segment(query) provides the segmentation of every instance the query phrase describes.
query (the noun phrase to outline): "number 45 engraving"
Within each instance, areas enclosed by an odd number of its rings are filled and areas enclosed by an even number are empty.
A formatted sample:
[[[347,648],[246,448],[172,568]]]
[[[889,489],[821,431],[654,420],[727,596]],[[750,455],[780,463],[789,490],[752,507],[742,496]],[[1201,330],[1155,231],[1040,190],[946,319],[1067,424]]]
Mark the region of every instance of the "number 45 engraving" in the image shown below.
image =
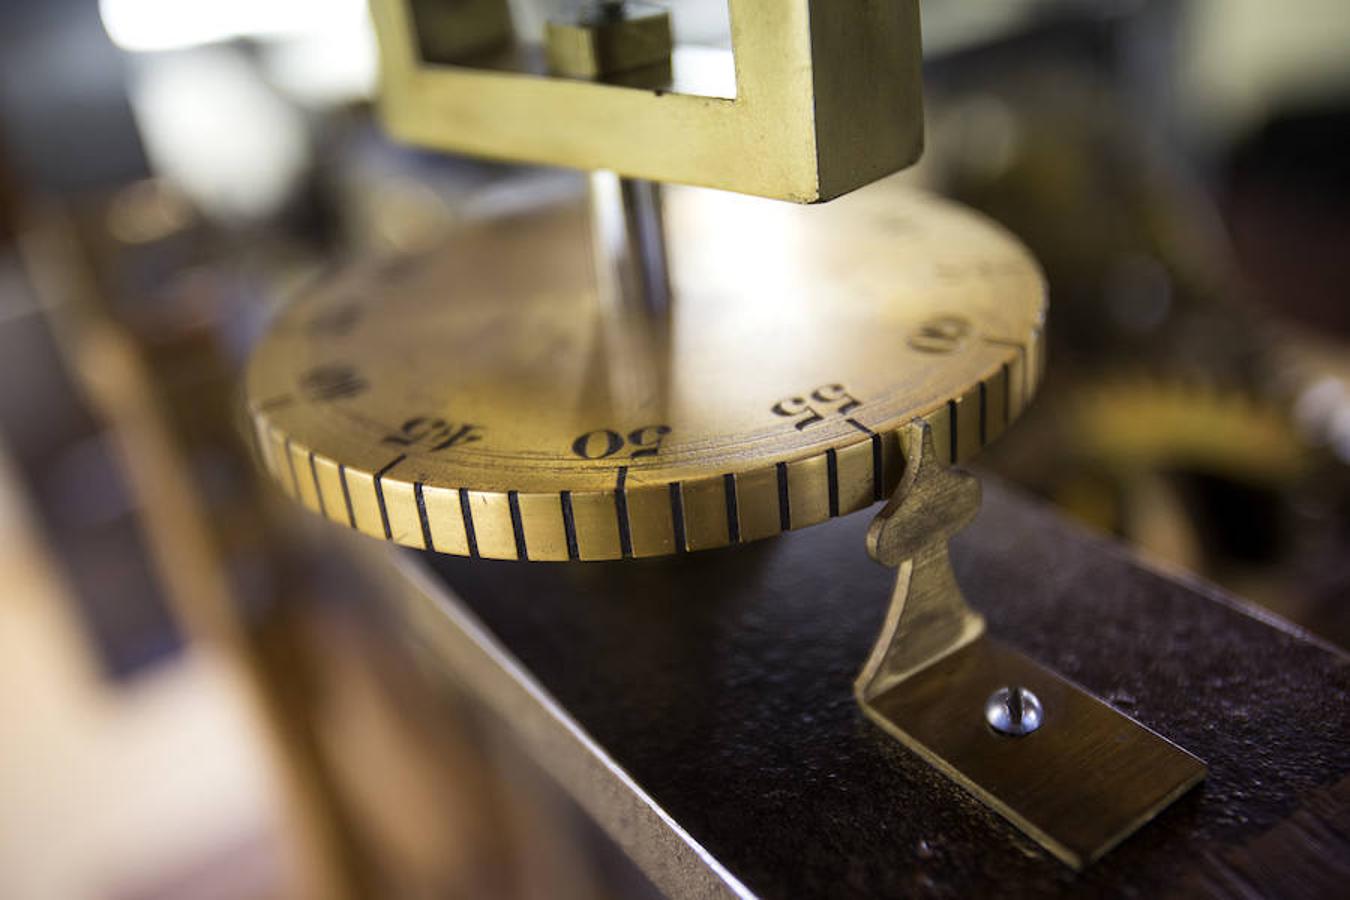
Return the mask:
[[[401,427],[399,433],[386,435],[383,439],[383,443],[404,447],[419,446],[429,452],[441,451],[455,446],[481,440],[480,426],[472,424],[451,424],[440,418],[417,416],[405,421]]]
[[[845,415],[859,406],[860,402],[848,392],[844,385],[835,383],[818,387],[810,393],[809,398],[794,396],[779,401],[770,408],[773,413],[780,416],[798,419],[794,424],[796,429],[800,431],[820,422],[830,413]],[[819,407],[827,407],[834,404],[833,410],[826,408],[823,413]]]

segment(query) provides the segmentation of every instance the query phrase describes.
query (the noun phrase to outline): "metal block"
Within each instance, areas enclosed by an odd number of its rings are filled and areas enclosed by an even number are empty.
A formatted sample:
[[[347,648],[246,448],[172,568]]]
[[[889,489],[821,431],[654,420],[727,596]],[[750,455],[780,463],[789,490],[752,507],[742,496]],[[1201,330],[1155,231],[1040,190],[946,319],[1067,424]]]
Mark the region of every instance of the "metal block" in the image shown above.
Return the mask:
[[[1065,863],[1078,869],[1091,864],[1206,776],[1202,761],[1002,643],[986,636],[939,660],[869,702],[874,720],[910,748],[1036,839]],[[1033,732],[1018,736],[1001,735],[985,720],[984,709],[992,694],[1008,685],[1031,690],[1043,709],[1043,719]]]

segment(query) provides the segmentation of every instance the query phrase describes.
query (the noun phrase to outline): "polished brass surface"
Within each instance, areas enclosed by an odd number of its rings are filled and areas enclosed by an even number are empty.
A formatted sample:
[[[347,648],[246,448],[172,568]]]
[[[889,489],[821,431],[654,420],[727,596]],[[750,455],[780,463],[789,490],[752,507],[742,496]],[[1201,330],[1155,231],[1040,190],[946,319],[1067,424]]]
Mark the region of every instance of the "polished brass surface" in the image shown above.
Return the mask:
[[[1289,483],[1306,474],[1313,464],[1313,455],[1300,437],[1289,410],[1271,401],[1225,386],[1174,379],[1150,379],[1124,375],[1079,386],[1067,417],[1078,452],[1110,470],[1197,470],[1220,474],[1254,484]]]
[[[662,8],[640,3],[626,3],[620,2],[594,3],[584,7],[573,17],[549,21],[546,26],[545,50],[550,72],[568,77],[594,79],[647,66],[668,63],[673,49],[669,13]]]
[[[429,62],[454,63],[474,60],[509,47],[513,39],[513,26],[508,0],[407,0],[409,20],[413,27],[418,55]]]
[[[1032,837],[1067,865],[1081,869],[1102,856],[1205,777],[1205,766],[1200,760],[1064,679],[994,639],[985,636],[943,657],[867,703],[864,710],[884,729]],[[1036,732],[1018,737],[998,734],[987,724],[983,712],[989,693],[1009,683],[1024,686],[1041,698],[1045,721]]]
[[[896,584],[880,637],[854,686],[859,704],[876,723],[1030,835],[1068,865],[1081,869],[1105,853],[1205,777],[1201,761],[1055,674],[984,634],[984,621],[963,599],[948,557],[947,541],[974,518],[979,504],[979,485],[970,475],[945,467],[930,425],[919,418],[900,432],[906,471],[894,495],[870,527],[866,543],[873,559],[898,569]],[[987,724],[984,709],[992,693],[1010,685],[1026,689],[1040,699],[1043,719],[1036,731],[1015,737],[997,733]]]
[[[672,300],[662,204],[662,186],[654,182],[623,178],[611,172],[593,172],[589,178],[591,236],[598,303],[601,312],[608,387],[616,406],[639,408],[648,396],[664,396],[668,391],[666,367],[653,363],[665,357],[670,332]]]
[[[506,57],[483,69],[426,54],[414,0],[373,0],[372,9],[380,40],[382,116],[398,139],[432,148],[505,160],[614,171],[624,176],[718,188],[806,203],[831,199],[896,171],[916,160],[922,145],[918,0],[883,0],[850,6],[845,16],[828,0],[729,0],[734,69],[716,51],[675,52],[671,83],[654,89],[544,76]],[[433,18],[440,27],[453,31],[454,7]],[[484,15],[474,3],[475,24]]]
[[[392,266],[360,268],[312,289],[281,316],[249,366],[246,394],[268,470],[300,502],[330,519],[406,545],[462,555],[549,560],[654,556],[755,540],[863,508],[892,493],[902,471],[894,431],[920,415],[931,423],[934,440],[955,460],[967,459],[1019,414],[1040,382],[1044,287],[1037,267],[1017,242],[979,216],[891,181],[823,207],[797,207],[716,192],[676,187],[666,195],[674,306],[668,338],[648,362],[665,388],[632,405],[610,392],[601,313],[587,256],[584,210],[578,205],[469,228],[438,253]]]

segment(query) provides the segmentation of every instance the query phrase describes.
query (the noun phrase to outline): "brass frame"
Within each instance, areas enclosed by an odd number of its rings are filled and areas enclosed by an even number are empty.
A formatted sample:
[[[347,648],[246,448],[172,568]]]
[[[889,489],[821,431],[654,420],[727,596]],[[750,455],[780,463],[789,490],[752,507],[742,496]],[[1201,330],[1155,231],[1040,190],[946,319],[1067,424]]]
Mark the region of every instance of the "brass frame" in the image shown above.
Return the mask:
[[[737,96],[729,98],[554,78],[526,72],[429,63],[420,58],[410,0],[370,0],[380,42],[382,118],[397,140],[442,150],[520,162],[617,171],[624,176],[697,185],[805,203],[829,200],[913,163],[923,149],[918,0],[729,0]]]

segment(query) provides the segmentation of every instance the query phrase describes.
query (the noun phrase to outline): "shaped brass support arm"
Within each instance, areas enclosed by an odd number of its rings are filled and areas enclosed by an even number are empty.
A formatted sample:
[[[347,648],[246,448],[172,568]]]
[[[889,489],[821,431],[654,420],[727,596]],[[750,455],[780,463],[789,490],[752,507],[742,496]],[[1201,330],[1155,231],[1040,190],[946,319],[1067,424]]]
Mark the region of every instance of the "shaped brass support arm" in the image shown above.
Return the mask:
[[[855,696],[868,717],[1075,869],[1084,867],[1118,844],[1205,776],[1204,763],[1063,678],[985,634],[984,620],[963,599],[948,557],[948,540],[976,516],[981,492],[975,477],[940,462],[927,421],[915,420],[900,434],[906,469],[894,495],[874,521],[866,537],[869,554],[880,563],[897,568],[896,584],[879,639],[856,681]]]
[[[879,639],[855,684],[855,694],[863,705],[915,672],[980,638],[984,632],[984,618],[965,604],[949,561],[948,541],[976,517],[981,496],[979,481],[964,471],[945,467],[938,459],[929,423],[919,420],[908,426],[900,436],[906,467],[896,492],[871,524],[866,539],[870,557],[898,571],[892,599]]]

